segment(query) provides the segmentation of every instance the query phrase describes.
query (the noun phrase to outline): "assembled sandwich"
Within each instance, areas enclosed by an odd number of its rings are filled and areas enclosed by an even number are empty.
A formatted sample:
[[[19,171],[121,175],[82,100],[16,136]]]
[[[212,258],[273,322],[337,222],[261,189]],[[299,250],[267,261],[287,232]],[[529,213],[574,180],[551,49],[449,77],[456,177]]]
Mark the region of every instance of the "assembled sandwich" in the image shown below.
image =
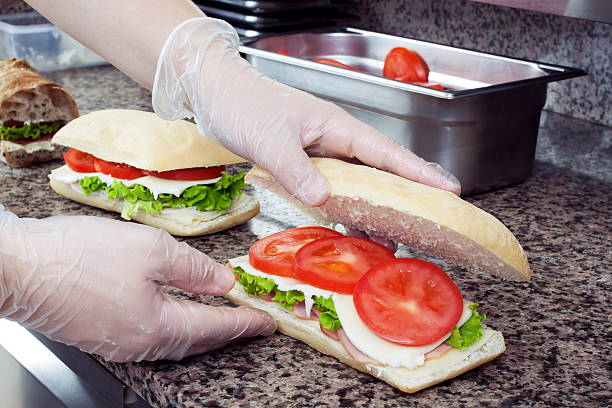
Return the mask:
[[[259,213],[259,203],[252,197],[242,192],[245,185],[243,172],[231,175],[225,171],[225,166],[245,161],[199,133],[195,125],[186,121],[166,121],[149,112],[117,109],[92,112],[69,123],[54,136],[53,142],[71,148],[64,156],[66,164],[49,174],[51,188],[61,195],[79,202],[119,213],[124,218],[164,229],[174,235],[189,236],[214,233],[245,222]]]
[[[54,144],[50,140],[54,133],[72,119],[76,118],[79,114],[75,101],[61,86],[42,77],[25,60],[12,58],[0,61],[0,161],[15,167],[25,167],[38,162],[61,158],[66,149]]]
[[[264,310],[274,317],[280,331],[305,343],[359,370],[370,374],[405,392],[414,392],[453,377],[495,358],[505,350],[504,338],[500,332],[484,325],[486,306],[464,299],[458,287],[442,269],[428,262],[409,258],[397,258],[386,248],[367,239],[345,236],[334,230],[317,226],[282,231],[257,241],[246,256],[230,259],[239,284],[226,296],[235,303]],[[331,184],[331,198],[322,207],[308,208],[300,205],[262,169],[256,167],[245,177],[249,183],[271,190],[290,200],[322,224],[340,223],[400,242],[452,260],[471,270],[479,270],[515,280],[530,280],[529,264],[520,245],[512,233],[496,218],[450,193],[409,181],[383,171],[330,159],[312,159]]]

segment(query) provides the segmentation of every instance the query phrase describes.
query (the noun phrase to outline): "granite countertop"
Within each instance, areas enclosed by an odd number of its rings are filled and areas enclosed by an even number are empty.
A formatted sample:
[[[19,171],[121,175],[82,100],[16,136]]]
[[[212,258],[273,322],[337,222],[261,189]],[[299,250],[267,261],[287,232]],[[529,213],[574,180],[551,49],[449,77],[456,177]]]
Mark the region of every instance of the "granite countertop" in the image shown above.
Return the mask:
[[[179,362],[149,362],[126,364],[101,362],[113,373],[155,407],[203,406],[248,407],[349,406],[354,407],[439,406],[567,406],[594,407],[609,406],[612,396],[611,300],[612,244],[612,130],[553,114],[544,113],[533,175],[522,184],[467,198],[473,203],[500,218],[515,234],[523,245],[531,265],[534,279],[528,283],[515,283],[484,275],[470,273],[443,260],[415,254],[439,264],[452,275],[466,298],[477,300],[488,317],[487,324],[504,333],[508,350],[497,359],[454,379],[412,395],[405,394],[370,376],[354,370],[296,340],[280,334],[241,342],[206,354],[187,358]],[[61,214],[97,215],[118,219],[117,215],[78,204],[54,195],[47,184],[47,173],[60,164],[53,162],[21,170],[0,165],[0,202],[20,216],[44,217]],[[99,67],[46,74],[65,86],[75,97],[82,112],[113,107],[150,109],[150,95],[112,67]],[[185,241],[221,261],[243,254],[258,237],[309,221],[269,193],[254,191],[262,206],[262,213],[248,223],[224,232]],[[175,295],[216,305],[228,303],[222,298],[195,296],[171,289]],[[401,247],[401,256],[414,253]]]

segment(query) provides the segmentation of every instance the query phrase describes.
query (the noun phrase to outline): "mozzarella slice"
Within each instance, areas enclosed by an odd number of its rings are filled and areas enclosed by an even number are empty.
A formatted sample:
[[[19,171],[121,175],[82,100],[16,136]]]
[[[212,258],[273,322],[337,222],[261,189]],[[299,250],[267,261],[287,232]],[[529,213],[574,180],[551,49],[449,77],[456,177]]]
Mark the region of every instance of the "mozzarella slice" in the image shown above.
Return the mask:
[[[304,293],[306,314],[310,318],[310,313],[314,302],[311,296],[321,296],[328,298],[334,294],[333,292],[317,288],[292,278],[284,277],[268,274],[251,266],[248,259],[248,255],[229,260],[229,264],[234,267],[241,267],[246,272],[252,275],[272,280],[278,285],[278,289],[283,291],[296,290]]]
[[[75,183],[86,177],[91,177],[96,176],[108,185],[112,185],[113,181],[116,180],[121,182],[128,187],[138,184],[140,184],[148,188],[156,199],[161,194],[171,194],[180,196],[184,190],[192,186],[197,185],[213,184],[220,180],[220,177],[212,179],[191,181],[169,180],[151,176],[147,176],[131,180],[120,179],[101,173],[83,173],[75,172],[66,165],[62,167],[52,170],[49,177],[54,180],[70,184]]]
[[[428,352],[434,349],[450,336],[451,332],[437,341],[424,346],[403,346],[386,340],[378,336],[367,327],[358,314],[353,303],[353,296],[349,295],[335,294],[332,297],[338,317],[347,336],[356,348],[365,354],[378,361],[386,365],[394,367],[399,367],[414,368],[424,364],[424,355]],[[456,327],[461,326],[464,322],[468,320],[472,313],[468,306],[470,303],[464,300],[464,307],[462,315]]]

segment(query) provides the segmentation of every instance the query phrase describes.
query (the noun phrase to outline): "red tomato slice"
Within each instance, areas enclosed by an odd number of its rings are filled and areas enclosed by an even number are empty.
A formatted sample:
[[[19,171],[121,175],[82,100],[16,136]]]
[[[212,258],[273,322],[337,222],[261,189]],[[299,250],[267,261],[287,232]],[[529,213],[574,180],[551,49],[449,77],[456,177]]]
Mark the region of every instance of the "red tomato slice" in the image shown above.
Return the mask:
[[[342,236],[342,234],[334,230],[322,227],[304,227],[291,229],[273,234],[257,241],[249,250],[249,262],[254,268],[273,275],[289,277],[293,276],[292,271],[296,252],[303,246],[308,243],[325,237],[338,236]]]
[[[329,65],[331,65],[339,67],[356,71],[359,71],[359,69],[332,59],[324,58],[314,58],[313,61]]]
[[[393,252],[383,246],[368,239],[348,236],[322,238],[303,246],[296,254],[293,272],[296,278],[316,287],[344,294],[352,294],[356,283],[371,267],[383,261],[395,258]]]
[[[277,53],[285,55],[289,55],[289,51],[285,50],[278,50],[280,51],[276,51]]]
[[[221,176],[221,172],[225,170],[225,166],[215,166],[211,167],[181,169],[159,172],[155,171],[141,170],[146,175],[170,180],[191,181],[205,180],[217,178]]]
[[[76,172],[85,173],[92,173],[96,172],[94,165],[94,156],[90,154],[80,151],[76,149],[69,149],[64,155],[64,159],[69,168]]]
[[[406,258],[399,258],[376,265],[366,273],[356,285],[354,295],[354,305],[363,322],[376,334],[389,341],[409,346],[420,346],[432,343],[450,332],[460,319],[463,309],[463,300],[459,289],[445,272],[435,265],[421,260]]]
[[[110,175],[118,179],[131,180],[142,177],[145,175],[142,170],[126,164],[106,161],[95,157],[94,162],[94,167],[96,171],[105,174]]]
[[[426,82],[411,82],[416,85],[423,86],[435,89],[443,90],[445,89],[442,85],[438,83]]]
[[[383,72],[383,76],[393,79],[408,82],[428,82],[429,69],[426,63],[419,54],[403,47],[395,47],[387,55],[384,62]]]

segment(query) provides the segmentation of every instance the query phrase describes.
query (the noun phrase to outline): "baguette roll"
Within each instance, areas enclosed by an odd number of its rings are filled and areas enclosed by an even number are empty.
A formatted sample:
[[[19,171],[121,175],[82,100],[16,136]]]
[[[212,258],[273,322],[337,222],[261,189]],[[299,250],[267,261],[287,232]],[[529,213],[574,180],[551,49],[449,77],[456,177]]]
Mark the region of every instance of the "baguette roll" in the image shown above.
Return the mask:
[[[59,85],[44,78],[24,60],[12,58],[0,61],[0,125],[16,123],[47,123],[60,121],[67,122],[79,116],[76,101]],[[57,145],[45,139],[19,143],[8,140],[0,140],[0,161],[15,167],[26,167],[36,163],[61,158],[66,151],[64,147]]]
[[[420,184],[374,168],[352,164],[340,160],[325,158],[313,158],[312,162],[330,182],[331,198],[320,207],[307,207],[291,196],[261,167],[254,167],[245,178],[248,183],[265,188],[286,199],[320,224],[338,223],[365,231],[371,235],[382,236],[389,239],[450,260],[468,269],[487,272],[508,279],[523,281],[530,280],[531,274],[526,256],[519,242],[503,223],[490,214],[449,192]]]

